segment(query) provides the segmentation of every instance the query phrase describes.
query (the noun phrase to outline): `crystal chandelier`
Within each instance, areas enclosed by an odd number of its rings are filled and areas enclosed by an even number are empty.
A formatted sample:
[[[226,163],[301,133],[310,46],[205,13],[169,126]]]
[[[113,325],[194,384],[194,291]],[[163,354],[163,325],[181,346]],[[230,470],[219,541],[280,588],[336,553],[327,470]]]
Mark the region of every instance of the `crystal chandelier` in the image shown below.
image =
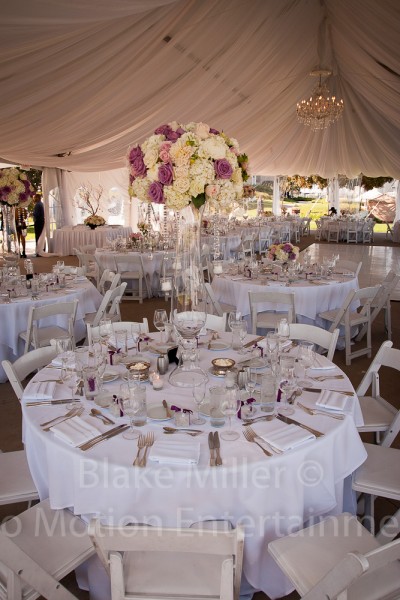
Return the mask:
[[[331,95],[326,84],[322,82],[322,76],[328,76],[333,73],[329,70],[314,70],[309,75],[319,77],[319,82],[313,91],[311,97],[306,100],[301,100],[297,105],[296,109],[298,120],[305,125],[310,126],[313,131],[325,129],[340,118],[343,112],[344,105],[342,99],[337,100],[335,96]]]

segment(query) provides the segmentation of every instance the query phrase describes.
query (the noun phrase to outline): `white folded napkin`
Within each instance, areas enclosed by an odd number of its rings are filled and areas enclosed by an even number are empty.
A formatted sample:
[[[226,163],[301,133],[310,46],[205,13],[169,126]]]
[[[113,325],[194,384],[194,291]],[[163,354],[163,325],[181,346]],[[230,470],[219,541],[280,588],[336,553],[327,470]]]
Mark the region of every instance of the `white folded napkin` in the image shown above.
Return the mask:
[[[58,355],[58,356],[54,357],[52,361],[51,360],[51,365],[57,367],[63,367],[63,360],[67,358],[68,359],[68,364],[73,368],[75,368],[75,362],[73,359],[73,352],[69,351]]]
[[[345,408],[349,397],[343,394],[342,394],[328,390],[322,390],[316,402],[316,406],[325,409],[337,411],[341,411],[342,412]]]
[[[78,446],[88,441],[101,433],[96,427],[90,425],[78,416],[75,416],[51,427],[51,430],[55,435],[58,438],[73,446]]]
[[[151,449],[149,460],[163,464],[180,464],[184,465],[193,464],[197,464],[200,456],[200,443],[190,443],[175,441],[156,440]]]
[[[287,425],[271,432],[260,436],[264,441],[270,444],[277,449],[283,452],[294,448],[310,440],[315,439],[315,435],[310,432],[295,425]]]
[[[55,381],[43,382],[34,381],[30,381],[25,389],[24,394],[24,399],[29,401],[36,400],[50,400],[54,398],[56,383]]]

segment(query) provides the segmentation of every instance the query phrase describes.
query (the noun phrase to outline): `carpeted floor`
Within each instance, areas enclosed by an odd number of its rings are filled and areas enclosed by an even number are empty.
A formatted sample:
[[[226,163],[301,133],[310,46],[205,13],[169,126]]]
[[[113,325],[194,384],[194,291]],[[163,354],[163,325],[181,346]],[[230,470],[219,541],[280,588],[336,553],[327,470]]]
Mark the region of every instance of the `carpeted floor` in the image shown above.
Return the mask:
[[[0,446],[3,451],[9,451],[21,449],[21,414],[19,405],[8,383],[0,384]],[[133,301],[123,301],[122,306],[122,320],[140,320],[144,317],[148,318],[150,327],[152,328],[153,315],[155,308],[164,308],[168,306],[162,298],[152,298],[140,304]],[[371,361],[366,357],[355,359],[350,367],[346,366],[344,360],[344,351],[336,351],[334,361],[347,374],[356,388]],[[399,379],[389,369],[384,369],[380,378],[382,395],[400,410],[400,397],[398,393]],[[400,347],[400,302],[392,302],[393,343],[395,347]],[[383,317],[379,316],[373,325],[373,356],[385,338]],[[61,257],[47,257],[45,258],[33,258],[35,272],[51,271],[51,266]],[[394,513],[398,506],[392,502],[379,500],[377,503],[378,517],[388,516]],[[70,575],[63,581],[69,590],[79,598],[86,600],[89,598],[89,594],[80,590],[76,584],[74,576]],[[16,514],[26,509],[25,505],[0,506],[0,520],[2,521],[9,516]],[[302,238],[301,250],[314,242],[314,237]],[[66,265],[77,265],[77,258],[70,256],[64,258]],[[381,234],[381,239],[377,240],[377,245],[392,245]],[[267,600],[266,594],[259,593],[254,596],[254,600]],[[295,592],[285,599],[294,600],[299,597]],[[335,252],[340,250],[340,244],[335,246]],[[395,445],[399,447],[399,439],[397,439]],[[364,436],[365,441],[369,441],[368,436]]]

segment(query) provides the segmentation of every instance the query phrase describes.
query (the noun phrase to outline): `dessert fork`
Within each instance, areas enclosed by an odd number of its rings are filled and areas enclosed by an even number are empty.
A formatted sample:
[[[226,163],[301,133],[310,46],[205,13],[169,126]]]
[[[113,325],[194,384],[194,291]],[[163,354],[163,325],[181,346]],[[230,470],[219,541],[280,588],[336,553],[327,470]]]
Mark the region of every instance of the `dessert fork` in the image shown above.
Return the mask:
[[[139,456],[142,449],[145,448],[146,444],[145,439],[146,441],[146,439],[145,435],[140,435],[138,439],[137,446],[137,453],[135,458],[133,462],[133,466],[140,466],[140,461]]]
[[[145,439],[145,447],[144,454],[139,464],[140,467],[144,467],[146,466],[147,458],[147,454],[149,447],[151,447],[154,443],[154,433],[150,432],[152,433],[147,433]]]
[[[270,457],[273,456],[272,452],[267,451],[263,446],[256,441],[255,437],[257,437],[255,433],[251,428],[251,427],[246,428],[248,429],[243,430],[243,434],[246,440],[249,442],[255,443],[264,453],[266,455]]]
[[[330,417],[338,420],[342,420],[344,419],[344,415],[334,414],[329,413],[325,411],[310,408],[305,406],[298,402],[297,405],[299,407],[307,413],[311,415],[322,415]]]

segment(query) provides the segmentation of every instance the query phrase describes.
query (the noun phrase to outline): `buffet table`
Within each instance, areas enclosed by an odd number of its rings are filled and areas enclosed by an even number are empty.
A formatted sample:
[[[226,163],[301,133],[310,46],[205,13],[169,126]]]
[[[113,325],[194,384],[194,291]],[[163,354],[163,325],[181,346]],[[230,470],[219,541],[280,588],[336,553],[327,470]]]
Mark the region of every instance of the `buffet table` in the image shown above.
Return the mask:
[[[79,225],[74,227],[64,227],[53,232],[52,245],[52,252],[60,256],[74,255],[74,248],[78,248],[83,245],[94,245],[98,248],[103,247],[108,240],[118,238],[116,237],[128,238],[132,232],[132,227],[114,226],[102,226],[92,230],[88,227],[83,225]]]
[[[207,416],[205,425],[193,427],[204,431],[198,436],[164,435],[163,426],[172,424],[161,405],[163,399],[182,408],[194,409],[190,390],[170,386],[164,375],[164,390],[154,391],[149,383],[145,383],[149,418],[141,433],[153,432],[156,438],[172,444],[185,443],[186,450],[199,450],[199,459],[192,464],[164,464],[151,461],[152,448],[145,468],[131,466],[137,451],[136,440],[128,440],[118,435],[93,447],[85,452],[59,439],[50,431],[43,432],[39,424],[65,412],[63,405],[27,407],[23,398],[24,441],[31,472],[41,498],[49,497],[52,508],[68,507],[86,518],[96,514],[116,523],[137,522],[169,527],[187,527],[197,522],[212,519],[229,519],[233,524],[242,523],[246,531],[243,573],[254,589],[262,590],[274,599],[287,594],[292,588],[266,550],[268,542],[299,528],[311,518],[343,511],[344,480],[365,460],[366,454],[355,425],[363,423],[357,396],[352,395],[343,421],[325,416],[312,416],[295,406],[293,418],[324,434],[288,451],[268,457],[254,444],[247,442],[242,435],[234,442],[221,441],[222,467],[210,467],[210,453],[207,442],[208,432],[212,430]],[[208,385],[222,385],[224,380],[209,373],[212,358],[220,356],[243,360],[243,356],[229,349],[230,334],[220,334],[227,349],[217,351],[208,350],[207,338],[200,345],[200,364],[209,375]],[[93,403],[83,399],[83,419],[103,432],[110,428],[88,414]],[[286,425],[276,419],[257,423],[253,427],[261,435]],[[335,388],[355,392],[346,376],[341,380],[334,380]],[[319,394],[303,392],[302,401],[312,407]],[[105,385],[110,396],[118,392],[121,378]],[[57,370],[41,370],[35,379],[47,379],[49,372],[55,379]],[[67,397],[68,391],[57,383],[55,398]],[[115,417],[111,411],[103,408],[103,412],[117,423],[126,422],[126,418]],[[143,356],[155,368],[156,354],[147,351]],[[234,417],[231,426],[241,434],[243,430],[242,422]],[[104,586],[95,594],[92,586],[91,582],[91,597],[107,597]],[[331,390],[332,381],[327,380],[317,386]],[[117,374],[125,371],[123,364],[112,367]],[[328,366],[333,366],[326,358],[318,356]],[[337,374],[341,371],[336,367],[328,373]],[[207,396],[202,412],[207,413]]]
[[[75,325],[75,336],[76,342],[86,337],[86,326],[84,320],[85,315],[96,312],[102,302],[102,296],[91,282],[84,277],[79,281],[67,283],[70,289],[61,289],[56,291],[40,292],[39,300],[32,300],[30,296],[15,298],[8,304],[0,303],[0,318],[2,325],[0,329],[0,361],[5,360],[15,361],[24,352],[24,343],[19,337],[19,333],[26,331],[30,307],[71,301],[79,299]],[[65,326],[65,318],[61,315],[46,319],[43,325],[54,325]],[[0,365],[0,384],[8,380],[3,369]]]

